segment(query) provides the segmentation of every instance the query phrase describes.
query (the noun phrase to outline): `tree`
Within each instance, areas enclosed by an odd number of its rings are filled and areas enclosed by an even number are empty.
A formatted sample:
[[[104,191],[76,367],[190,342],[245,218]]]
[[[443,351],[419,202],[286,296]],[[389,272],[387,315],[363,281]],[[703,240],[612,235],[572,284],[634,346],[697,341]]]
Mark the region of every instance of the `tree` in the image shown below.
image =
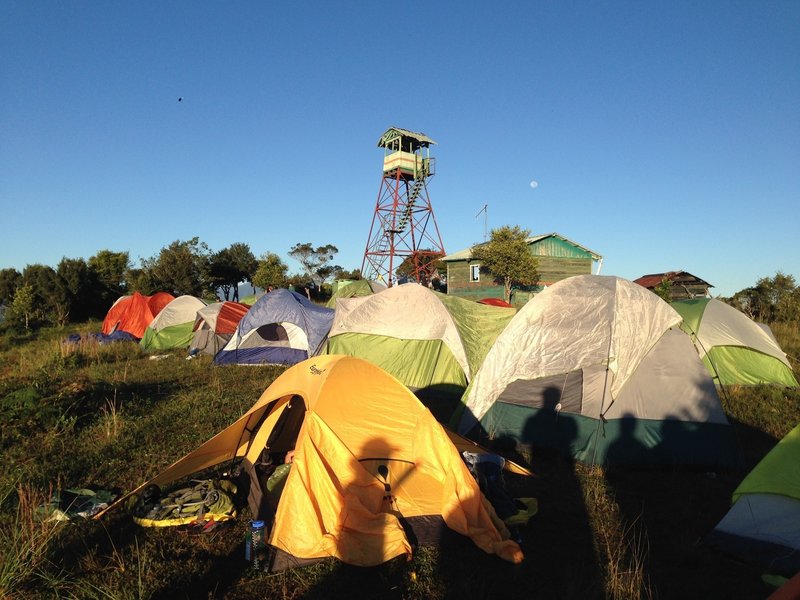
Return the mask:
[[[357,268],[351,271],[341,270],[337,275],[338,279],[351,280],[358,280],[362,279],[362,274],[360,269]]]
[[[95,292],[96,313],[103,314],[118,298],[135,289],[130,286],[128,276],[130,269],[130,261],[128,252],[116,252],[104,249],[88,259],[87,264],[96,282],[97,288]]]
[[[427,284],[430,279],[439,279],[438,274],[440,269],[446,269],[440,259],[443,255],[432,250],[428,249],[419,251],[410,256],[406,257],[395,271],[397,278],[409,278],[415,280],[419,277],[422,279],[419,283]]]
[[[667,302],[672,302],[672,283],[670,279],[664,278],[653,290],[653,292]]]
[[[337,266],[330,266],[329,264],[338,252],[338,248],[330,244],[314,248],[311,243],[298,243],[290,249],[289,255],[300,263],[316,287],[320,288],[327,278],[342,269]]]
[[[13,298],[16,288],[21,284],[22,276],[16,269],[11,268],[8,268],[0,270],[0,304],[10,304]]]
[[[258,266],[258,262],[248,245],[244,243],[234,243],[227,249],[232,263],[238,269],[239,275],[239,282],[246,281],[252,282],[252,278]]]
[[[102,297],[102,287],[98,281],[96,274],[82,258],[62,258],[55,270],[63,284],[69,310],[69,320],[75,322],[84,321],[91,317],[102,317],[108,309],[99,301]]]
[[[230,292],[238,287],[239,280],[239,273],[231,259],[228,249],[224,249],[210,256],[209,269],[210,280],[213,288],[221,290],[226,301],[230,299]]]
[[[29,314],[28,321],[43,322],[60,325],[65,324],[69,314],[68,295],[65,285],[54,269],[48,266],[39,264],[27,265],[22,274],[23,283],[29,285],[32,291],[32,308]]]
[[[287,283],[287,275],[288,267],[282,261],[278,255],[274,253],[269,252],[264,254],[258,262],[258,266],[251,280],[254,285],[263,289],[268,289],[270,286],[275,287],[284,287]]]
[[[176,295],[185,295],[202,296],[204,291],[210,287],[209,268],[210,252],[206,244],[199,241],[199,237],[195,237],[190,240],[184,241],[177,240],[162,249],[156,258],[142,261],[143,269],[149,269],[155,282],[160,290],[168,291]]]
[[[131,268],[126,271],[125,278],[129,292],[133,292],[137,291],[144,295],[151,295],[160,290],[160,285],[156,280],[151,268],[143,264],[148,261],[143,260],[142,268]]]
[[[286,281],[287,287],[291,287],[298,293],[305,295],[311,300],[311,288],[314,284],[308,280],[308,275],[296,273],[287,276]]]
[[[114,252],[106,249],[100,251],[94,256],[89,258],[88,262],[88,266],[96,275],[99,282],[110,290],[118,297],[126,292],[126,283],[125,276],[130,266],[129,256],[128,252]]]
[[[474,246],[472,250],[472,258],[481,263],[481,271],[493,276],[495,281],[504,285],[504,298],[506,302],[510,302],[512,285],[535,285],[539,279],[538,270],[538,261],[530,252],[527,242],[530,232],[522,229],[518,226],[504,226],[491,231],[489,242]]]
[[[760,278],[754,287],[747,288],[734,294],[732,298],[725,300],[730,304],[743,312],[754,320],[765,322],[800,320],[800,289],[796,285],[794,277],[779,272],[772,278]]]
[[[233,292],[233,299],[238,300],[238,285],[243,281],[251,281],[258,267],[258,263],[247,244],[236,243],[212,255],[210,259],[210,277],[212,289],[216,294],[216,289],[221,289],[226,300],[228,300],[232,290]]]
[[[33,288],[30,284],[23,283],[17,288],[12,301],[6,314],[6,320],[13,325],[23,325],[26,330],[30,328],[30,322],[33,318],[35,309],[34,302],[34,293]]]

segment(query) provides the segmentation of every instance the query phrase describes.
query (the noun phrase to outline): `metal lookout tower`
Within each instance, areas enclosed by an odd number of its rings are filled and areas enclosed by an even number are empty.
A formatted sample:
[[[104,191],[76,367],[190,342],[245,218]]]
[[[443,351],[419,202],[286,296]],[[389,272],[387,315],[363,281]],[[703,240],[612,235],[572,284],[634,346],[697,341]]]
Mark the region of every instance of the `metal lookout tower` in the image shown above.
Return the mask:
[[[398,268],[405,263],[404,270],[410,278],[420,283],[427,283],[431,276],[433,262],[445,253],[428,194],[427,181],[434,173],[434,159],[429,156],[429,145],[437,143],[423,134],[393,127],[384,132],[377,145],[385,149],[382,179],[361,269],[362,277],[379,281],[389,286],[396,284]]]

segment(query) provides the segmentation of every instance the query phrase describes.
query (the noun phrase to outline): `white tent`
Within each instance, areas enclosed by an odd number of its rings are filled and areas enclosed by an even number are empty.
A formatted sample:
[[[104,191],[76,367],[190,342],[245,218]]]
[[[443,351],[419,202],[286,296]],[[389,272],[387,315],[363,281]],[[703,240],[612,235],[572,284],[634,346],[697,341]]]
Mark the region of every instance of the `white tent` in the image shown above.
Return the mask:
[[[509,436],[526,446],[555,446],[588,463],[625,463],[684,462],[728,466],[737,462],[733,437],[712,381],[698,357],[688,336],[676,328],[681,319],[679,314],[656,295],[635,283],[616,277],[588,275],[563,280],[546,289],[523,307],[499,336],[465,395],[458,432],[491,437]]]

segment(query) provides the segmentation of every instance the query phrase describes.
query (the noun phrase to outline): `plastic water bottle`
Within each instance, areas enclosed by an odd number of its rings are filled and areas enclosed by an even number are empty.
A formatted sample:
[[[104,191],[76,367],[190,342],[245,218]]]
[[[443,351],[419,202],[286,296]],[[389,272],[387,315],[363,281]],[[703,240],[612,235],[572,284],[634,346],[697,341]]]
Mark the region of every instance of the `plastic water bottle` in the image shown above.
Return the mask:
[[[251,562],[254,569],[260,569],[260,561],[264,551],[265,541],[264,537],[265,529],[265,523],[261,520],[257,520],[250,523],[250,537],[249,541]]]

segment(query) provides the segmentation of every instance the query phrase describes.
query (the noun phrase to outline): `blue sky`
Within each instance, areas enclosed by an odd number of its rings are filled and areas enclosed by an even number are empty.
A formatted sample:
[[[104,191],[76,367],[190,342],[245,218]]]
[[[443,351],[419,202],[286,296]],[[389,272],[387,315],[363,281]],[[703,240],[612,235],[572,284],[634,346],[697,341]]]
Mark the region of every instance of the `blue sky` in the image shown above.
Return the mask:
[[[380,135],[392,125],[424,133],[435,140],[436,173],[427,188],[447,253],[483,240],[484,220],[474,215],[488,203],[488,226],[519,225],[535,234],[555,231],[604,256],[602,273],[633,279],[643,274],[683,269],[711,282],[717,295],[731,294],[779,271],[800,277],[800,2],[461,2],[456,4],[407,1],[396,5],[374,2],[22,2],[0,2],[0,269],[38,263],[56,266],[62,257],[87,259],[101,250],[128,251],[135,264],[172,242],[197,236],[214,251],[242,241],[257,255],[274,251],[296,272],[301,269],[286,253],[298,241],[338,246],[337,263],[348,269],[360,268],[380,184],[383,151],[375,146]]]

